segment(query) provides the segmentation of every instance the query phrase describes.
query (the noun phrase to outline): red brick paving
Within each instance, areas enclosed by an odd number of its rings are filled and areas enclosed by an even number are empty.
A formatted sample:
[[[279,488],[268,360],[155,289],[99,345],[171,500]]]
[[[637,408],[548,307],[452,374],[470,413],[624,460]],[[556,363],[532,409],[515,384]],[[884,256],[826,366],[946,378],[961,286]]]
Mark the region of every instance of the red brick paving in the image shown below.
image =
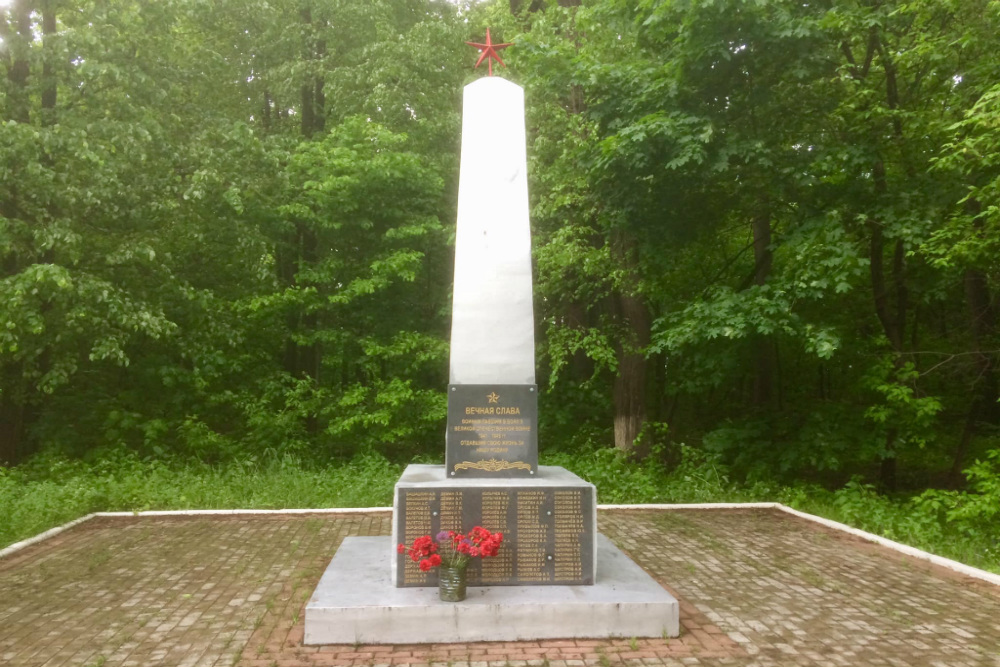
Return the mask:
[[[997,589],[776,511],[615,510],[599,512],[599,527],[680,599],[682,635],[674,639],[605,639],[422,645],[302,646],[304,606],[328,562],[345,535],[389,535],[390,513],[350,514],[97,518],[0,561],[0,665],[15,667],[208,666],[277,667],[419,665],[425,667],[531,667],[738,665],[924,665],[1000,667],[1000,596]]]

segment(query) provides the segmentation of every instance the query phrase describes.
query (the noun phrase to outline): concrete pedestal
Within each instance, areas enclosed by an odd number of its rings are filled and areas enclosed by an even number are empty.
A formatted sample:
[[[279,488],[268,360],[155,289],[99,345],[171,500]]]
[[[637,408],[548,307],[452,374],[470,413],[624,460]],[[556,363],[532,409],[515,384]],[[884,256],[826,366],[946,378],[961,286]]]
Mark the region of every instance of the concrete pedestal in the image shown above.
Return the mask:
[[[593,586],[519,586],[469,587],[467,600],[456,604],[439,601],[437,587],[397,588],[391,576],[390,559],[392,544],[390,537],[346,537],[323,576],[306,608],[304,644],[400,643],[438,643],[484,641],[509,641],[566,638],[639,637],[676,637],[679,633],[679,610],[677,600],[601,534],[597,541],[597,580]]]

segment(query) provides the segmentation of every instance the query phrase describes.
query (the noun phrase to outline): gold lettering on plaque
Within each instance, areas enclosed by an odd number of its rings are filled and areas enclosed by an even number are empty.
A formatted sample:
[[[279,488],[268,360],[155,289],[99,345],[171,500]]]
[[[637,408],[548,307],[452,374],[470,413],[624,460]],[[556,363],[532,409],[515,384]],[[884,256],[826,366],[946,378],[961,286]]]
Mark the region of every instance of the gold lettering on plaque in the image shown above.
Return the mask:
[[[431,505],[436,499],[436,492],[430,492],[410,491],[405,494],[405,504],[403,533],[404,543],[412,546],[414,539],[431,533]],[[418,563],[414,562],[404,554],[397,556],[404,560],[403,580],[405,585],[426,584],[428,579],[427,573],[421,572]]]
[[[554,492],[553,512],[554,516],[554,581],[580,581],[583,575],[581,538],[585,531],[583,512],[583,493],[578,490],[563,490]]]
[[[548,526],[540,521],[540,512],[546,496],[544,491],[520,491],[516,492],[517,550],[516,562],[518,582],[540,582],[549,581],[550,577],[545,570],[546,558],[545,550],[548,539]]]
[[[476,447],[475,452],[479,454],[508,454],[512,448],[526,448],[532,427],[527,419],[521,418],[506,417],[502,418],[462,418],[461,423],[451,426],[452,432],[460,434],[469,439],[458,439],[459,446]],[[495,409],[497,414],[520,414],[519,408],[499,407],[495,408],[466,408],[466,415],[479,410],[488,410],[491,415]]]
[[[510,493],[506,491],[484,491],[481,496],[482,510],[482,525],[493,532],[508,533],[507,519],[510,500]],[[501,546],[496,557],[482,559],[481,564],[481,580],[483,584],[509,582],[513,575],[513,550],[509,543],[505,542]]]
[[[450,491],[440,493],[439,527],[438,531],[449,530],[453,530],[461,533],[463,529],[462,522],[463,497],[461,491]]]

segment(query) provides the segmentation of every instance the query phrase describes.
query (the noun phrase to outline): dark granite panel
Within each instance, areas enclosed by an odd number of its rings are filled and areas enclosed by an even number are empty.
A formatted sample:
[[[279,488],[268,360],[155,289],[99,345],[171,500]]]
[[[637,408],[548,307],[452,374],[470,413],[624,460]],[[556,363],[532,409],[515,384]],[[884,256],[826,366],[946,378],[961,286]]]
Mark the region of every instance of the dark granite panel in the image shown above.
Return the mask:
[[[450,489],[398,488],[396,532],[408,544],[421,535],[435,535],[442,530],[466,531],[477,525],[504,533],[504,543],[497,557],[473,560],[469,567],[469,585],[593,585],[595,532],[594,517],[595,497],[591,485],[559,487],[457,487]],[[401,556],[397,560],[396,586],[436,586],[436,572],[424,573],[408,558]]]
[[[449,386],[448,416],[446,442],[446,470],[449,478],[478,477],[530,477],[536,474],[538,466],[537,443],[537,385],[470,385],[454,384]]]

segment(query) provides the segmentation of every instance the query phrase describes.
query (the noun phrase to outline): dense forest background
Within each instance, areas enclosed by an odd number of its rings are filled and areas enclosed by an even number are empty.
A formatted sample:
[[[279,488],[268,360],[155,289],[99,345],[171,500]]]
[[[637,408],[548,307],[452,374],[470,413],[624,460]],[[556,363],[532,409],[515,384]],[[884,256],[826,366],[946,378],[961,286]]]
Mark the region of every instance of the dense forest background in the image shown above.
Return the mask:
[[[632,461],[668,472],[705,461],[740,483],[804,484],[919,496],[928,512],[988,521],[1000,514],[997,296],[1000,283],[1000,4],[994,0],[755,0],[499,0],[460,4],[438,0],[0,0],[0,466],[42,461],[193,460],[207,465],[266,457],[335,463],[375,454],[393,463],[442,460],[462,86],[480,75],[466,40],[514,41],[497,73],[526,87],[543,464],[567,456],[609,470]]]

